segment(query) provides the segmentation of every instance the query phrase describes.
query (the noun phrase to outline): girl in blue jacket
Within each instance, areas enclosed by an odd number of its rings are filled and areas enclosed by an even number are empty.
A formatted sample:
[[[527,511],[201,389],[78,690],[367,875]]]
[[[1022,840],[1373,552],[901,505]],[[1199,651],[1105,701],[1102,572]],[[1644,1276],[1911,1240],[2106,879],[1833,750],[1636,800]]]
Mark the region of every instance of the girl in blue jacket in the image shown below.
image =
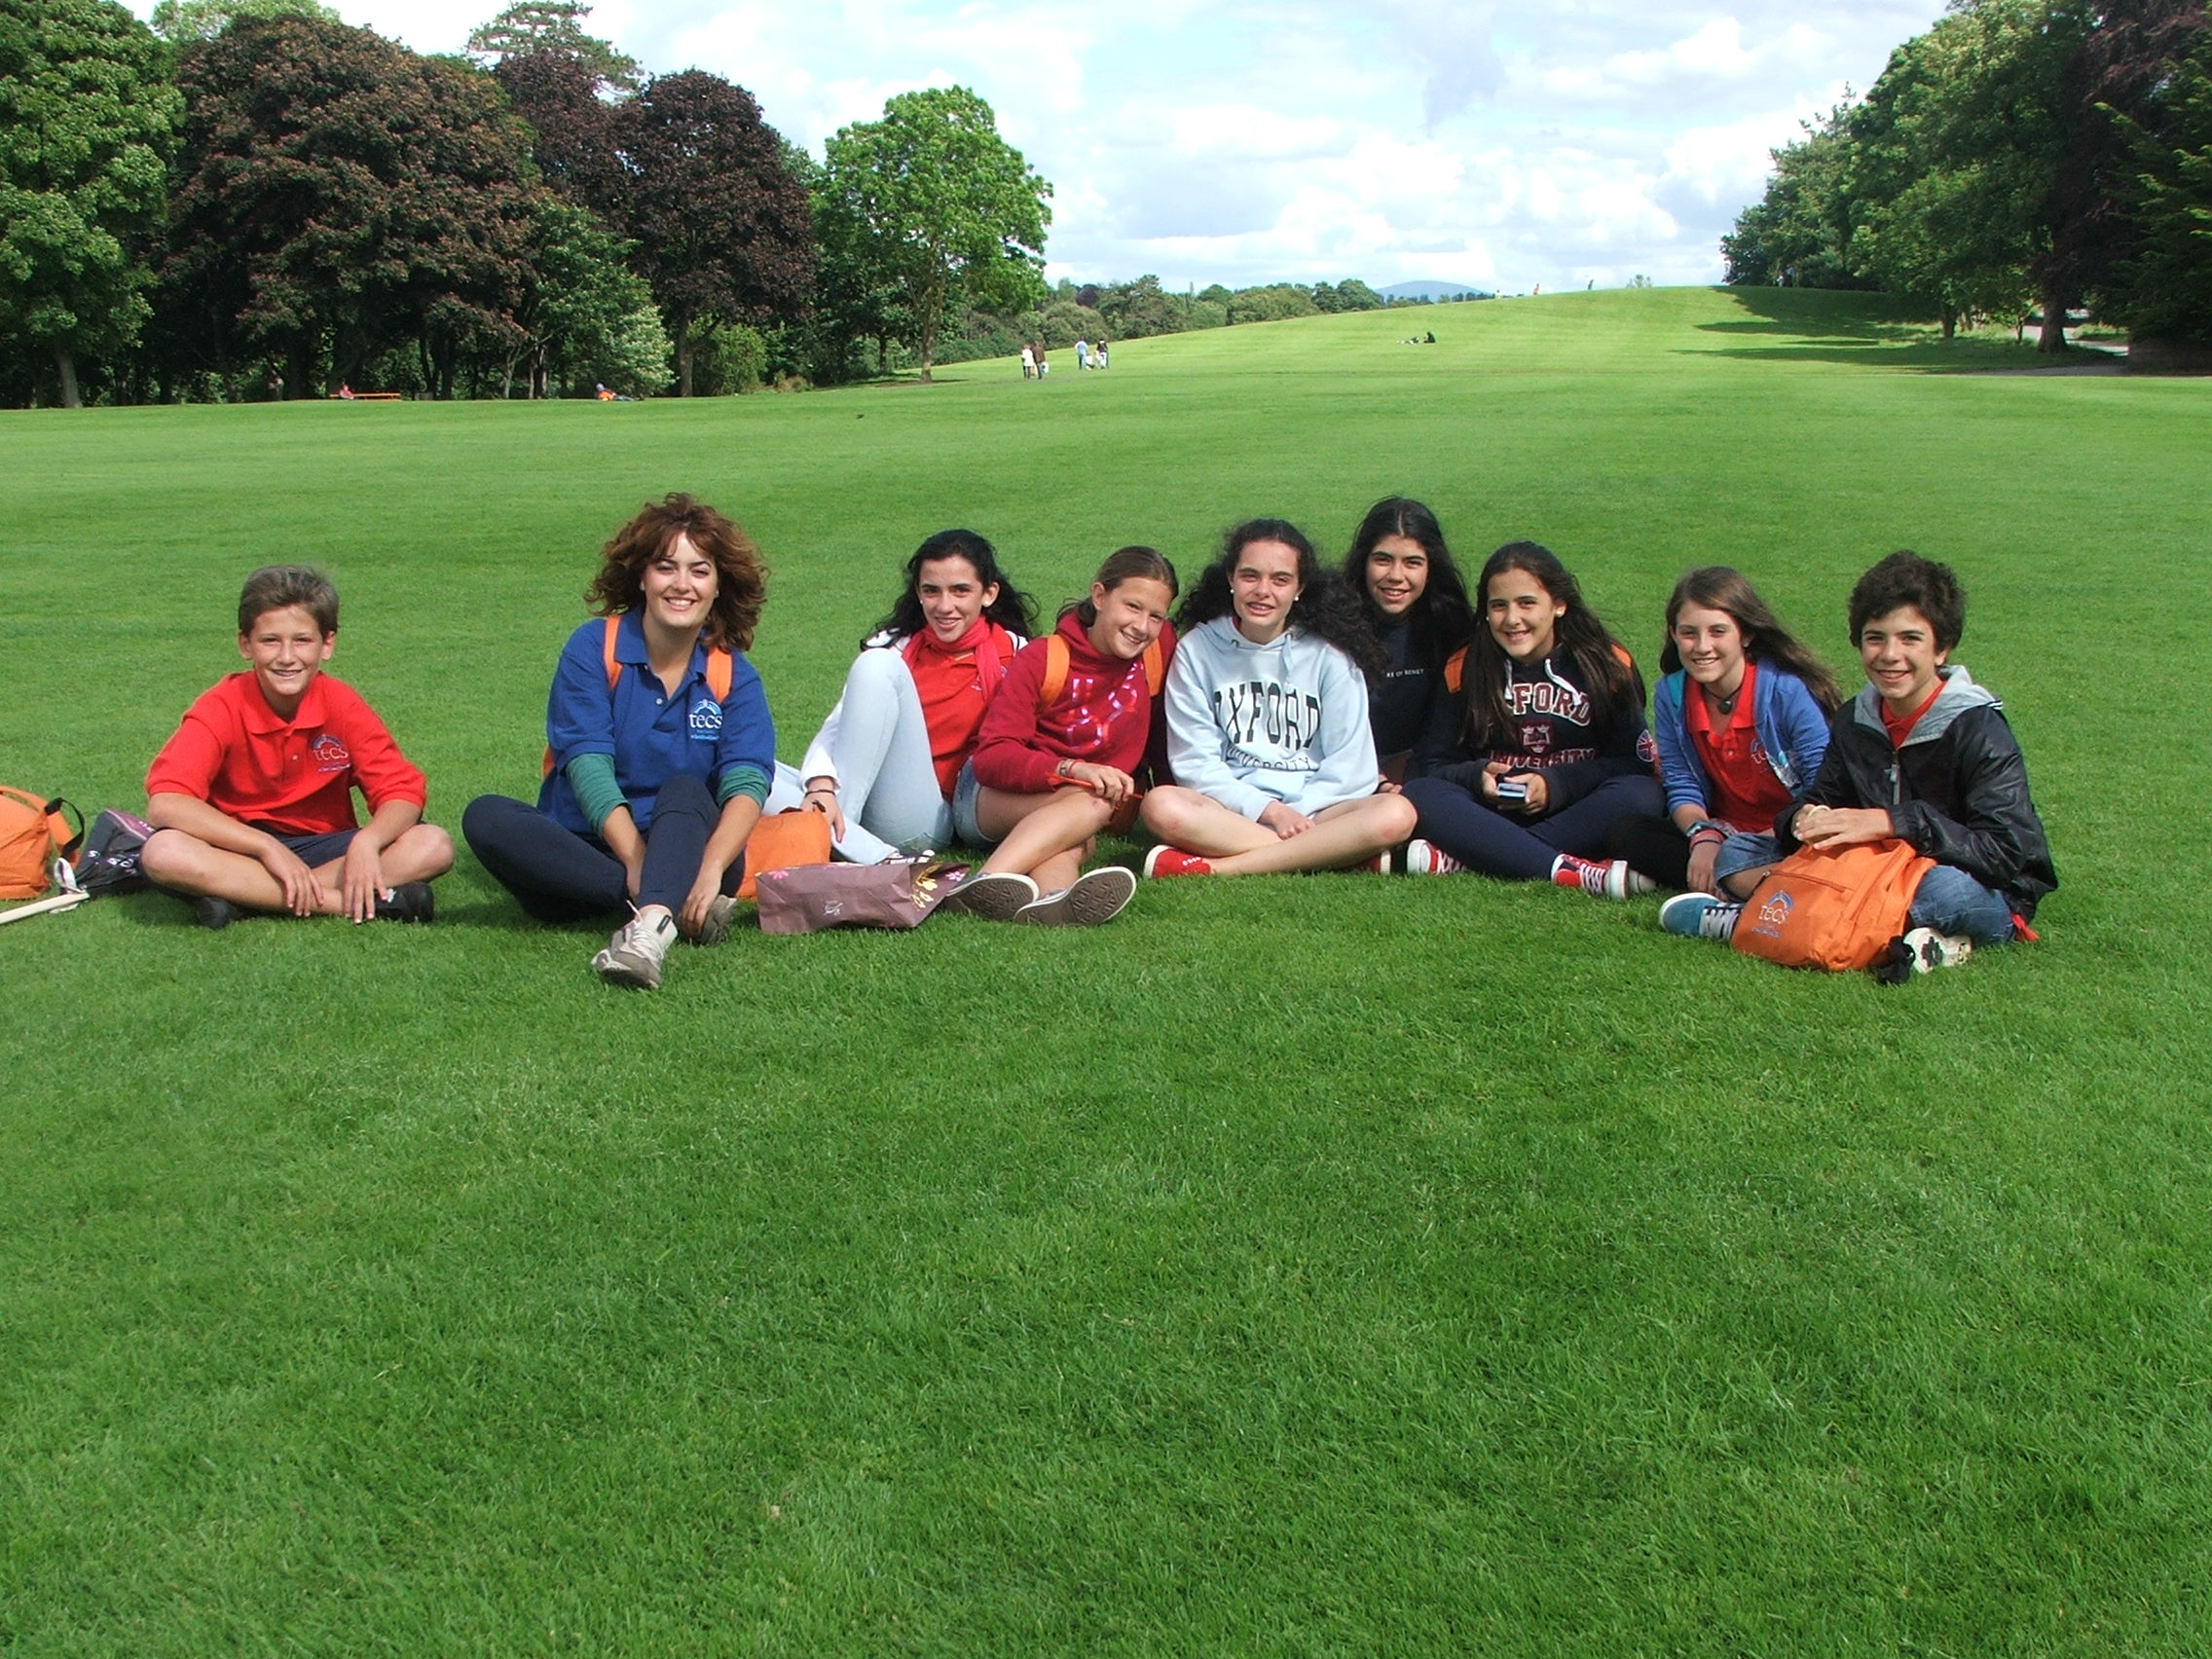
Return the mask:
[[[1152,790],[1142,804],[1142,823],[1162,841],[1146,859],[1147,875],[1244,874],[1373,866],[1413,832],[1415,813],[1399,793],[1381,793],[1365,670],[1380,659],[1351,590],[1319,566],[1309,539],[1284,520],[1255,519],[1235,528],[1178,614],[1179,643],[1165,684],[1168,759],[1177,784]]]
[[[1653,700],[1653,725],[1666,795],[1667,816],[1622,820],[1609,836],[1609,851],[1660,885],[1700,893],[1746,897],[1780,855],[1773,830],[1775,821],[1819,774],[1840,691],[1825,666],[1785,629],[1748,580],[1732,568],[1694,569],[1678,581],[1668,603],[1662,679]]]

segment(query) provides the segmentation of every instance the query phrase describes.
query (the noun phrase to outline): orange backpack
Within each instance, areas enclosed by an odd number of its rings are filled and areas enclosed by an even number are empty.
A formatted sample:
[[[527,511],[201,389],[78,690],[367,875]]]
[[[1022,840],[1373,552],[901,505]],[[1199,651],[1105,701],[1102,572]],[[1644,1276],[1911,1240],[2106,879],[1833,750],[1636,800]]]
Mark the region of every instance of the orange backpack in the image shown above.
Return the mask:
[[[1056,703],[1064,691],[1071,665],[1070,649],[1066,638],[1055,631],[1046,639],[1047,657],[1046,672],[1040,686],[1037,709],[1040,716],[1049,712]],[[1148,688],[1153,697],[1160,696],[1166,670],[1165,655],[1160,641],[1156,638],[1142,655]]]
[[[76,809],[60,797],[49,800],[16,789],[0,786],[0,899],[36,899],[52,887],[52,860],[73,851],[82,839],[82,819],[73,833],[65,814],[74,814]]]
[[[727,698],[733,682],[732,656],[726,648],[718,646],[709,648],[706,670],[708,683],[718,702]],[[619,616],[609,616],[605,619],[603,656],[609,692],[614,691],[619,682],[620,665],[616,657]],[[550,776],[555,768],[555,756],[549,744],[544,753],[541,776]]]
[[[1904,931],[1909,907],[1922,878],[1936,864],[1899,838],[1829,851],[1803,847],[1771,868],[1746,903],[1731,940],[1735,950],[1786,966],[1846,971],[1868,968],[1883,959],[1891,943]]]

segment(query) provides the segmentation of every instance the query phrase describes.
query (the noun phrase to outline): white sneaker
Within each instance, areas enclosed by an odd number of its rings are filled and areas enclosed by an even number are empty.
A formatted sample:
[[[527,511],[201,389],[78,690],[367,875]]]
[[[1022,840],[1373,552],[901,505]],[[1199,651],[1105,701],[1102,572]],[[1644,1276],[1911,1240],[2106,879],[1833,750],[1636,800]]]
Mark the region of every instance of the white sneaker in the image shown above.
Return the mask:
[[[1404,850],[1404,872],[1411,874],[1449,874],[1462,872],[1466,867],[1429,840],[1418,837],[1407,841]]]
[[[938,914],[966,914],[991,920],[1010,920],[1022,908],[1038,901],[1039,891],[1032,877],[1016,872],[969,874],[937,907]]]
[[[1891,944],[1888,958],[1876,965],[1875,976],[1879,983],[1899,984],[1907,982],[1912,977],[1938,969],[1958,966],[1971,958],[1972,942],[1964,937],[1942,935],[1928,927],[1909,930]]]
[[[1061,892],[1023,906],[1014,917],[1017,922],[1035,925],[1095,926],[1116,917],[1133,897],[1138,882],[1134,873],[1125,867],[1109,866],[1087,872]]]
[[[648,990],[658,988],[662,981],[662,964],[678,934],[674,918],[662,909],[649,916],[640,915],[615,932],[607,946],[595,955],[591,966],[608,983]]]

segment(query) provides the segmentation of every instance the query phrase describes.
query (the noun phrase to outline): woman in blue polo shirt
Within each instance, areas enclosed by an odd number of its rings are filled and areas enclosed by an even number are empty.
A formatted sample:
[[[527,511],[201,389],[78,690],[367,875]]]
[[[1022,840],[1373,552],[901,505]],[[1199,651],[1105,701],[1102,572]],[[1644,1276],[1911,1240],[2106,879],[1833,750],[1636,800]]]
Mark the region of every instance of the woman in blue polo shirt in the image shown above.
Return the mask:
[[[669,947],[679,935],[704,944],[720,941],[743,870],[743,848],[760,813],[774,762],[773,731],[760,680],[742,652],[751,644],[765,597],[765,571],[756,550],[736,523],[685,495],[674,495],[643,510],[608,542],[587,599],[602,619],[579,626],[563,649],[548,703],[546,771],[535,807],[497,794],[476,798],[463,813],[463,836],[486,868],[537,919],[557,923],[632,911],[592,964],[604,979],[640,988],[657,988]]]

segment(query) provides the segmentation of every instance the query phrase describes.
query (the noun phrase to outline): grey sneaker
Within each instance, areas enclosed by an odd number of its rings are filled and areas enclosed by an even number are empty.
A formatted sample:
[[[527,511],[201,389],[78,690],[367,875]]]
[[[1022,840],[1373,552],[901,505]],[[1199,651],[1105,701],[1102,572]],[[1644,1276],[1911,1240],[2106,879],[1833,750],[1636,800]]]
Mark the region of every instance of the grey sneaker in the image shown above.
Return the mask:
[[[693,940],[694,943],[701,946],[719,945],[726,940],[737,902],[734,897],[723,895],[710,902],[703,922]]]
[[[1944,935],[1924,927],[1910,930],[1893,942],[1885,959],[1875,965],[1874,974],[1878,982],[1891,985],[1906,983],[1915,976],[1942,968],[1959,966],[1970,958],[1972,948],[1971,940],[1962,937]]]
[[[937,907],[937,913],[966,914],[991,920],[1012,920],[1019,910],[1039,901],[1039,891],[1033,879],[1023,874],[1000,872],[969,875]]]
[[[662,981],[662,964],[678,934],[673,917],[662,911],[650,917],[638,916],[614,933],[608,945],[593,957],[592,968],[608,983],[648,990],[658,988]]]
[[[1137,877],[1126,867],[1108,866],[1085,873],[1062,892],[1024,905],[1014,919],[1024,924],[1092,926],[1110,920],[1128,904],[1136,890]]]

